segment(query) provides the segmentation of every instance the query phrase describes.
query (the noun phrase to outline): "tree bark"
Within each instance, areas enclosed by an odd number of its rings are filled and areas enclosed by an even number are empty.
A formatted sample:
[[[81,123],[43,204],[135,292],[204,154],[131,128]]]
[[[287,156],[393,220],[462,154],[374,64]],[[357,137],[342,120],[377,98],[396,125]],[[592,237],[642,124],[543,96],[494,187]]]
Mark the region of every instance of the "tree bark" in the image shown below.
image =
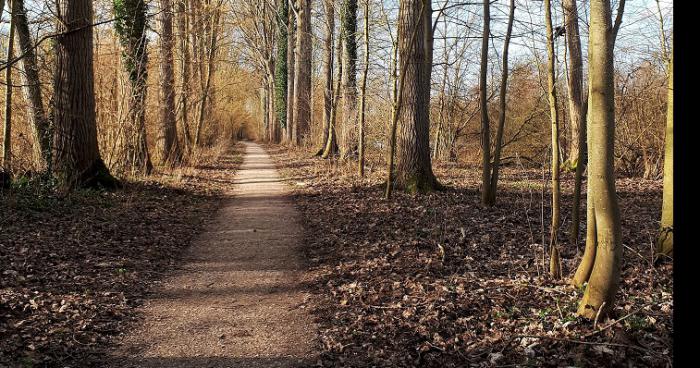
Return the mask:
[[[354,155],[355,151],[357,123],[357,65],[357,17],[358,7],[357,0],[344,0],[342,24],[344,35],[344,45],[341,59],[343,64],[343,85],[342,89],[343,111],[343,116],[340,134],[340,140],[339,144],[340,148],[341,158],[347,158]]]
[[[275,60],[275,97],[276,119],[280,130],[286,130],[286,121],[288,105],[287,93],[288,89],[288,30],[290,26],[289,21],[289,9],[288,0],[278,0],[277,7],[278,7],[277,22],[277,56]]]
[[[35,151],[35,160],[41,169],[48,168],[47,166],[51,159],[51,139],[50,124],[44,106],[39,76],[39,72],[36,55],[28,24],[28,20],[24,4],[24,0],[13,0],[13,6],[15,10],[13,17],[15,24],[17,37],[19,42],[20,50],[24,56],[22,59],[22,72],[24,97],[27,102],[28,116],[33,135]]]
[[[611,23],[610,0],[591,0],[590,5],[589,70],[589,82],[590,90],[589,113],[590,124],[588,144],[589,160],[589,182],[595,220],[596,236],[596,254],[586,290],[578,310],[578,314],[587,318],[605,317],[609,311],[613,309],[615,296],[618,289],[622,256],[622,246],[620,216],[615,187],[614,158],[615,117],[613,52],[614,44],[614,29]]]
[[[429,142],[430,138],[429,129],[430,118],[429,113],[432,64],[432,8],[429,0],[418,1],[401,2],[399,10],[399,50],[403,81],[400,86],[399,104],[397,114],[399,122],[396,140],[396,171],[393,185],[410,193],[424,193],[440,188],[432,170]]]
[[[503,51],[502,62],[503,68],[500,88],[499,103],[500,113],[496,133],[496,140],[494,146],[494,155],[490,182],[490,186],[487,198],[487,205],[495,205],[499,177],[500,163],[502,148],[502,143],[506,119],[506,102],[508,82],[508,55],[514,20],[515,4],[514,0],[510,0],[508,22]]]
[[[161,54],[160,71],[160,97],[161,101],[160,122],[160,127],[156,141],[158,150],[160,155],[161,162],[168,165],[174,165],[179,161],[181,153],[177,138],[176,114],[175,109],[175,80],[173,64],[173,34],[172,5],[171,0],[160,0],[161,11],[160,20],[161,29],[160,40],[160,50]]]
[[[557,279],[561,277],[561,266],[558,245],[558,235],[560,223],[560,201],[561,197],[560,184],[560,160],[559,137],[558,112],[556,82],[556,75],[554,47],[554,39],[551,12],[551,5],[550,0],[545,0],[545,19],[547,36],[548,62],[548,92],[550,111],[551,129],[552,164],[551,168],[552,174],[552,216],[550,232],[550,275]]]
[[[91,27],[93,14],[92,0],[59,0],[58,7],[56,29],[60,35],[55,40],[55,53],[56,57],[54,79],[54,125],[55,129],[54,144],[54,161],[55,174],[60,187],[68,190],[78,187],[96,187],[100,186],[110,189],[118,187],[119,183],[110,174],[100,156],[97,138],[95,105],[93,55],[93,28]]]
[[[310,128],[311,108],[311,58],[312,54],[311,25],[311,0],[298,0],[299,6],[297,20],[296,56],[295,65],[295,83],[294,112],[293,141],[298,145],[307,140]]]
[[[485,0],[483,3],[483,25],[481,51],[480,73],[479,86],[479,96],[481,119],[482,172],[482,193],[481,200],[483,205],[489,205],[491,185],[490,183],[491,175],[490,129],[490,123],[488,114],[487,87],[488,63],[488,51],[490,32],[490,2]]]
[[[214,17],[211,26],[211,31],[209,43],[209,48],[207,56],[207,65],[205,81],[202,93],[202,100],[200,106],[199,116],[196,129],[194,145],[195,149],[199,147],[203,127],[206,116],[207,104],[210,98],[211,81],[214,70],[216,47],[217,49],[217,43],[220,15],[220,5],[214,11]]]
[[[369,0],[365,0],[364,9],[364,63],[361,84],[360,116],[358,138],[358,154],[359,158],[358,163],[358,172],[361,177],[363,177],[365,173],[365,130],[367,90],[367,83],[369,67]]]
[[[568,49],[569,77],[567,81],[570,124],[569,158],[565,166],[576,168],[576,175],[572,213],[572,227],[570,233],[570,241],[573,245],[578,243],[578,237],[580,221],[580,202],[583,173],[585,169],[585,160],[586,128],[585,124],[587,113],[587,107],[586,98],[583,94],[583,70],[582,53],[578,21],[577,0],[563,0],[565,23],[566,44]]]
[[[12,71],[12,67],[8,66],[5,70],[5,101],[3,135],[2,162],[0,162],[0,166],[5,173],[11,173],[12,149],[11,137],[12,125],[12,98],[13,92]],[[15,21],[11,15],[10,20],[9,35],[8,39],[6,61],[9,64],[14,57],[14,45]],[[10,2],[11,11],[13,14],[16,10],[15,5]]]
[[[667,114],[665,142],[663,197],[661,227],[656,246],[657,260],[664,256],[673,257],[673,228],[674,224],[673,213],[673,116],[673,93],[674,89],[673,76],[673,49],[671,49],[671,54],[668,63],[668,91]]]
[[[295,144],[293,137],[294,127],[295,121],[294,117],[295,107],[295,85],[296,81],[295,77],[296,59],[296,18],[295,11],[289,11],[288,18],[289,29],[288,30],[287,60],[288,64],[287,95],[288,106],[286,120],[285,141],[290,144]]]
[[[189,29],[188,0],[178,0],[178,11],[177,24],[179,36],[179,44],[181,60],[181,81],[180,92],[181,116],[184,146],[183,148],[185,152],[189,152],[193,142],[190,134],[189,119],[189,99],[191,91],[190,87],[191,75],[191,64],[190,45],[188,31]]]
[[[143,0],[129,0],[114,3],[114,11],[116,18],[115,27],[122,49],[123,64],[129,80],[128,105],[128,129],[124,129],[125,139],[127,145],[125,161],[126,167],[133,174],[150,174],[152,167],[146,139],[145,116],[145,102],[147,90],[147,40],[146,36],[147,18],[147,6]]]
[[[335,21],[334,6],[332,0],[324,0],[323,4],[324,8],[326,24],[326,33],[324,39],[324,102],[323,121],[321,145],[318,155],[322,156],[329,138],[331,123],[331,117],[334,91],[333,86],[334,52],[333,48]],[[335,138],[331,144],[335,146]]]

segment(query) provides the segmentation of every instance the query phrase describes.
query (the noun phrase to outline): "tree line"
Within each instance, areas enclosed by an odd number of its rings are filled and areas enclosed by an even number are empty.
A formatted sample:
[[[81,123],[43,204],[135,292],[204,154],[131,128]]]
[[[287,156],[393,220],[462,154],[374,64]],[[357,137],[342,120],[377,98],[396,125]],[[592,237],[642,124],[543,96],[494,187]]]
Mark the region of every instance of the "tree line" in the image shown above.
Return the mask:
[[[443,189],[433,170],[433,161],[459,154],[455,141],[466,138],[469,121],[478,122],[482,205],[497,206],[499,171],[505,164],[504,152],[510,144],[528,134],[533,116],[546,116],[549,143],[543,145],[551,170],[552,215],[549,248],[551,277],[561,278],[561,179],[562,169],[575,171],[575,181],[572,229],[568,229],[569,243],[578,243],[584,176],[587,180],[585,251],[571,284],[586,289],[578,314],[593,319],[610,312],[617,291],[622,255],[621,222],[615,187],[616,163],[630,161],[626,145],[620,155],[618,85],[615,46],[625,14],[625,0],[613,9],[610,0],[562,0],[560,8],[545,0],[540,21],[532,20],[544,30],[528,38],[544,37],[546,60],[535,64],[547,81],[541,81],[544,113],[536,103],[522,123],[515,121],[511,110],[535,99],[513,100],[510,91],[528,78],[527,66],[510,67],[514,35],[520,5],[529,5],[509,0],[506,7],[501,50],[494,53],[495,32],[492,27],[494,2],[480,1],[462,22],[452,10],[476,5],[423,0],[399,1],[394,28],[384,1],[332,0],[160,0],[154,6],[145,0],[112,0],[107,7],[112,18],[97,23],[92,0],[58,0],[53,10],[52,32],[36,37],[23,0],[0,1],[0,9],[7,9],[10,18],[6,51],[2,165],[4,178],[10,178],[13,165],[13,126],[14,89],[22,89],[34,167],[66,190],[87,187],[119,187],[115,173],[137,176],[152,173],[155,161],[160,167],[173,168],[187,163],[216,131],[208,130],[216,119],[222,126],[253,134],[253,125],[259,116],[258,139],[310,149],[321,158],[356,162],[357,176],[364,177],[368,152],[377,149],[385,156],[387,199],[396,189],[418,194]],[[664,201],[657,247],[658,258],[673,256],[673,52],[665,34],[659,1],[662,58],[668,72],[663,159]],[[122,91],[96,91],[95,58],[101,27],[109,26],[118,50]],[[469,74],[463,64],[468,46],[448,37],[448,30],[461,32],[454,39],[479,41],[477,84],[471,92],[462,89]],[[113,118],[97,105],[113,103],[108,96],[119,96],[119,127],[107,146],[99,122]],[[390,46],[382,63],[371,63],[372,43],[383,37]],[[257,90],[258,108],[250,107],[250,98],[235,94],[239,82]],[[480,35],[472,34],[471,19],[480,18]],[[384,144],[367,138],[375,131],[383,131]],[[565,62],[559,61],[558,39],[564,39]],[[369,87],[380,85],[382,107]],[[237,109],[224,119],[218,111],[233,106]],[[105,162],[102,152],[106,149],[117,158]],[[639,138],[621,141],[637,145],[643,134],[629,133]],[[149,43],[157,36],[157,60]],[[441,61],[435,61],[436,40],[440,45]],[[436,70],[444,72],[435,90]],[[560,12],[563,16],[562,26],[554,23]],[[581,43],[582,29],[587,35],[587,45]],[[643,149],[645,167],[651,153]],[[23,79],[19,85],[12,80],[17,73]],[[568,144],[562,147],[562,134],[566,133]],[[588,19],[582,28],[581,9]],[[370,69],[382,69],[382,79]],[[500,66],[500,77],[492,77]],[[157,68],[158,79],[150,77]]]

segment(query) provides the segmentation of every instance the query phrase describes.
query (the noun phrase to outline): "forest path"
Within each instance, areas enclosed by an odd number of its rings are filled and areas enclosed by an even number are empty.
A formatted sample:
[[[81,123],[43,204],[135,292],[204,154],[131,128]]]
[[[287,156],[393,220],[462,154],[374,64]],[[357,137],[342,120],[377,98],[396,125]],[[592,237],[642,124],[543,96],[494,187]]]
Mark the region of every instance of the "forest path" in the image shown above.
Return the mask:
[[[305,306],[309,296],[301,289],[302,262],[298,248],[302,229],[297,212],[287,196],[288,190],[268,154],[257,144],[245,142],[245,159],[232,180],[224,205],[187,253],[183,268],[164,280],[156,295],[148,300],[143,307],[144,323],[126,337],[114,360],[121,367],[284,367],[312,364],[315,360],[312,353],[315,336],[315,326]]]

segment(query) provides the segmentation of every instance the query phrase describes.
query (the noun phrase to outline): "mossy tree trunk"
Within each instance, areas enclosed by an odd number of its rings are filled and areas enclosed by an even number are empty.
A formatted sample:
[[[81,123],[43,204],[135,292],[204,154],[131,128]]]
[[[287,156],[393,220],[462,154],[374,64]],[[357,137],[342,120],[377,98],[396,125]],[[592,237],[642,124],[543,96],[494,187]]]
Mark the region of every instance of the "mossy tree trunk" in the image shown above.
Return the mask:
[[[289,18],[289,11],[288,0],[278,0],[277,5],[278,14],[277,15],[277,56],[275,59],[275,98],[276,120],[279,126],[278,131],[283,132],[286,130],[286,121],[288,105],[287,93],[288,87],[288,40]]]
[[[113,0],[113,7],[116,20],[115,28],[122,50],[122,56],[123,64],[129,80],[128,105],[128,129],[125,129],[127,147],[125,160],[126,168],[133,174],[141,175],[150,173],[153,167],[151,162],[146,139],[145,114],[145,102],[147,90],[147,39],[146,35],[147,23],[147,6],[144,0]]]
[[[59,14],[56,24],[56,30],[60,35],[55,40],[54,105],[54,161],[55,174],[60,187],[70,190],[79,187],[97,187],[114,188],[119,186],[118,182],[111,176],[100,155],[97,138],[94,84],[93,49],[93,27],[91,27],[93,14],[92,0],[61,0],[57,2]]]
[[[358,56],[357,45],[357,31],[358,9],[357,0],[344,0],[342,21],[341,25],[344,36],[343,41],[344,45],[342,54],[343,72],[342,100],[343,104],[342,123],[340,131],[339,144],[340,153],[342,158],[347,158],[354,154],[356,145],[357,115],[357,60]]]
[[[617,27],[612,27],[610,0],[591,0],[590,6],[589,67],[589,84],[590,88],[588,141],[589,163],[589,192],[592,202],[592,208],[595,224],[595,257],[586,289],[578,310],[579,315],[592,319],[598,316],[604,317],[613,309],[615,297],[619,286],[620,270],[622,258],[622,247],[620,213],[615,190],[614,153],[615,118],[613,49],[614,45],[614,37]]]

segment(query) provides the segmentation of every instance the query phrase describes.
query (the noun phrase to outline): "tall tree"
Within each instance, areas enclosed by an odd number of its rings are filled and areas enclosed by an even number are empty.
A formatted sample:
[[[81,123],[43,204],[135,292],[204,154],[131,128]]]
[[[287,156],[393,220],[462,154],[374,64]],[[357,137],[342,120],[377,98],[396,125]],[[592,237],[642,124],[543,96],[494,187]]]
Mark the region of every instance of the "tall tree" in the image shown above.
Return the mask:
[[[550,276],[557,278],[561,278],[561,266],[558,245],[558,235],[560,223],[560,202],[561,198],[560,181],[560,159],[558,109],[557,100],[555,56],[554,47],[555,42],[552,23],[551,6],[551,0],[545,0],[544,3],[547,38],[548,62],[547,68],[548,72],[548,94],[550,110],[551,132],[551,157],[552,161],[551,165],[552,185],[552,215],[550,231]]]
[[[61,187],[70,189],[80,186],[103,186],[112,189],[120,184],[112,177],[100,156],[97,137],[94,85],[93,51],[92,0],[58,0],[57,18],[56,27],[58,34],[55,40],[54,107],[54,123],[55,131],[54,146],[55,174]]]
[[[565,31],[568,54],[568,79],[567,77],[570,134],[569,159],[567,166],[574,166],[576,170],[573,207],[572,205],[572,225],[570,233],[570,242],[577,245],[580,222],[580,203],[583,173],[585,169],[586,120],[587,114],[587,98],[583,93],[583,63],[578,18],[577,0],[563,0],[563,4],[565,23]]]
[[[22,82],[25,99],[27,101],[28,117],[33,135],[35,151],[35,160],[41,169],[46,168],[51,159],[51,136],[49,120],[44,106],[42,94],[34,42],[31,37],[27,15],[23,0],[13,0],[12,5],[15,10],[12,15],[20,49],[23,56],[22,60]]]
[[[288,0],[278,0],[277,7],[278,12],[277,17],[277,56],[275,60],[275,99],[276,119],[281,129],[286,130],[286,121],[288,105],[287,93],[288,89],[288,44],[289,14],[289,7]]]
[[[113,5],[115,17],[115,28],[122,50],[123,64],[129,80],[128,103],[128,129],[125,129],[126,139],[126,166],[133,174],[149,174],[152,169],[146,138],[145,116],[146,114],[145,105],[147,89],[147,41],[146,30],[148,26],[147,17],[147,6],[144,0],[114,0]]]
[[[369,25],[370,21],[369,16],[369,0],[365,0],[364,7],[364,59],[361,83],[360,117],[359,121],[358,144],[358,154],[359,158],[358,163],[358,172],[360,176],[364,176],[365,170],[365,130],[367,91],[367,83],[369,67]]]
[[[193,144],[190,132],[189,121],[189,116],[190,106],[189,102],[191,90],[190,84],[192,72],[189,33],[188,0],[177,0],[177,7],[178,12],[177,17],[177,26],[178,32],[181,63],[180,73],[181,81],[179,93],[180,93],[179,100],[180,100],[182,129],[183,134],[184,152],[188,152]]]
[[[387,187],[395,186],[411,193],[425,193],[439,188],[439,184],[432,171],[429,142],[429,125],[430,119],[429,112],[433,48],[432,7],[429,0],[420,1],[401,1],[399,9],[399,53],[401,73],[399,80],[399,92],[397,110],[398,121],[396,139],[396,164],[395,173],[390,170],[391,176]]]
[[[312,54],[311,15],[312,0],[298,0],[299,7],[297,11],[296,57],[295,64],[295,83],[294,110],[293,142],[297,145],[306,140],[309,133],[311,114],[311,58]]]
[[[194,144],[195,148],[199,145],[207,111],[212,99],[210,95],[212,92],[211,82],[215,67],[215,58],[217,46],[221,6],[224,0],[219,0],[216,7],[212,9],[213,13],[207,28],[209,29],[209,42],[207,46],[206,67],[205,81],[203,87],[198,119],[195,134]],[[267,88],[272,89],[273,80],[270,80]],[[273,129],[273,137],[276,131]],[[272,114],[271,109],[269,114]],[[274,103],[272,100],[270,104]]]
[[[338,149],[337,142],[334,129],[331,131],[331,120],[334,97],[333,74],[334,66],[334,51],[333,47],[335,23],[335,9],[333,0],[325,0],[323,1],[326,24],[326,33],[324,39],[324,103],[322,132],[321,147],[317,155],[322,157],[329,139],[331,139],[330,146],[331,150],[330,154],[336,153]]]
[[[176,114],[175,105],[175,79],[173,61],[173,23],[172,4],[171,0],[160,0],[161,13],[160,16],[160,50],[161,54],[160,71],[160,127],[156,140],[161,162],[168,164],[174,164],[179,161],[181,153],[177,138]]]
[[[294,116],[295,106],[294,108],[295,85],[296,49],[296,10],[292,1],[289,5],[287,41],[287,71],[288,75],[287,84],[287,101],[288,105],[285,128],[285,141],[288,143],[293,143],[292,134],[294,130],[293,126],[295,121]]]
[[[15,23],[13,18],[11,16],[10,23],[9,34],[7,48],[6,62],[8,66],[5,70],[5,98],[4,115],[3,136],[2,159],[0,163],[0,169],[7,173],[11,172],[12,146],[11,140],[12,122],[12,96],[13,92],[12,71],[11,62],[14,57],[14,45]],[[12,6],[12,2],[10,2],[11,13],[14,13],[16,9]]]
[[[669,256],[673,256],[673,228],[674,224],[673,213],[673,93],[674,89],[673,78],[673,50],[671,47],[670,57],[668,60],[668,92],[667,111],[664,158],[663,204],[662,208],[661,227],[656,246],[657,257]]]
[[[618,289],[622,256],[622,247],[620,213],[616,195],[614,165],[615,110],[614,91],[614,76],[613,53],[615,36],[619,27],[618,21],[614,27],[611,23],[611,8],[609,0],[590,0],[589,61],[589,109],[588,130],[589,174],[589,195],[592,203],[595,229],[595,256],[591,269],[587,278],[588,284],[578,310],[579,315],[592,319],[598,316],[605,317],[613,307],[615,296]],[[618,18],[621,19],[621,10],[618,10]]]
[[[508,82],[508,62],[509,48],[511,39],[514,20],[515,6],[514,0],[510,0],[507,30],[504,42],[502,58],[502,63],[503,67],[501,81],[499,99],[499,118],[496,133],[494,148],[493,162],[491,172],[486,204],[490,205],[494,205],[496,201],[496,196],[499,177],[502,148],[502,144],[505,127],[506,117],[506,102]]]
[[[355,152],[357,121],[357,60],[358,56],[357,45],[357,33],[358,5],[357,0],[344,0],[342,22],[341,26],[344,33],[344,44],[342,56],[343,70],[343,87],[342,91],[343,109],[343,115],[340,136],[340,153],[343,158],[347,158]]]
[[[481,49],[480,75],[479,82],[479,98],[481,118],[481,135],[482,157],[482,192],[481,198],[482,204],[487,205],[490,203],[490,193],[491,187],[490,183],[491,175],[490,129],[490,123],[488,113],[487,87],[488,65],[488,51],[490,32],[490,0],[483,0],[483,25]]]

